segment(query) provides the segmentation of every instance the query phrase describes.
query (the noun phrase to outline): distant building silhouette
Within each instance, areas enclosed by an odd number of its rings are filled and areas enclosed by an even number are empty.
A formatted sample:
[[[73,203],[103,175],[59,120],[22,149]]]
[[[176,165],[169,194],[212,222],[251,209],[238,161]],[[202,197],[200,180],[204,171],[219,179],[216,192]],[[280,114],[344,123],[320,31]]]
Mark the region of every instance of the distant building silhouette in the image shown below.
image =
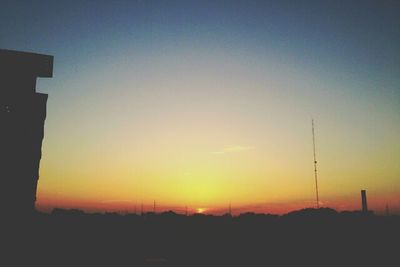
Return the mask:
[[[0,49],[0,123],[1,127],[0,136],[1,157],[0,168],[1,184],[0,188],[1,202],[0,206],[4,212],[15,214],[28,214],[33,212],[35,204],[37,184],[39,176],[39,165],[41,157],[41,147],[44,134],[44,124],[46,113],[47,94],[37,93],[35,90],[37,77],[52,77],[53,57],[44,55]]]
[[[366,190],[361,190],[361,195],[362,207],[362,211],[367,213],[368,211],[367,201]]]

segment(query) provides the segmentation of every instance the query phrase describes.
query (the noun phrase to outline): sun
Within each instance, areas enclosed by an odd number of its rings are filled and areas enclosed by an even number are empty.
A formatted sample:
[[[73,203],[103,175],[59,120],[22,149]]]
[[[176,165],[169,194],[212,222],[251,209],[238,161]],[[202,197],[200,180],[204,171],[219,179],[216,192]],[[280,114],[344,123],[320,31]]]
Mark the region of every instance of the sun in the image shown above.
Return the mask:
[[[201,214],[205,212],[206,209],[204,208],[197,208],[196,212],[197,210],[197,213]]]

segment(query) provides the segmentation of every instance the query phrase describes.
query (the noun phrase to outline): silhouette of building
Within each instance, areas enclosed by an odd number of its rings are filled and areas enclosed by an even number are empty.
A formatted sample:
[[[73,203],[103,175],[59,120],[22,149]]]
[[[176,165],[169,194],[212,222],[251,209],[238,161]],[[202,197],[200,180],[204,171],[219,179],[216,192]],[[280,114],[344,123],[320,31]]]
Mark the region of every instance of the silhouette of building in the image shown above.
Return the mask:
[[[41,157],[41,147],[44,134],[44,124],[46,113],[47,94],[36,93],[36,77],[52,77],[53,61],[53,56],[0,49],[0,129],[0,138],[1,156],[0,169],[1,182],[0,190],[1,202],[0,206],[4,212],[15,214],[29,214],[33,212],[35,205],[37,184],[39,177],[39,165]]]
[[[362,207],[362,211],[367,213],[368,211],[367,201],[366,190],[361,190],[361,195]]]

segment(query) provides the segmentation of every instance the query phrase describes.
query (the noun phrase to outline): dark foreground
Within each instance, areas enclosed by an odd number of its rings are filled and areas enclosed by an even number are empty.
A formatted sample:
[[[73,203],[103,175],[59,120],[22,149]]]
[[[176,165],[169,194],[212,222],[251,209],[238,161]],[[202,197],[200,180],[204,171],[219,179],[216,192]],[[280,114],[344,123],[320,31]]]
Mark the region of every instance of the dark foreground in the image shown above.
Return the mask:
[[[358,213],[338,213],[329,209],[313,210],[309,209],[283,216],[247,214],[236,217],[225,216],[221,217],[198,215],[188,217],[171,213],[121,216],[114,214],[100,215],[58,210],[49,215],[45,214],[37,214],[32,218],[2,227],[4,232],[2,239],[2,261],[9,263],[1,266],[283,266],[392,266],[398,258],[399,248],[400,218],[396,216],[385,217]]]

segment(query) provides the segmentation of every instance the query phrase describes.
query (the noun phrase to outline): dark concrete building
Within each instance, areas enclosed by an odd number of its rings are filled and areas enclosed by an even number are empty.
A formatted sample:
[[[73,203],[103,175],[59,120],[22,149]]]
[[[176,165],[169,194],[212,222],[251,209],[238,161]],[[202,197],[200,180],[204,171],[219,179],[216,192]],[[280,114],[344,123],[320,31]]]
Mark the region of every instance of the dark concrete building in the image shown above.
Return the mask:
[[[35,205],[37,184],[39,177],[39,165],[41,157],[41,149],[44,132],[44,123],[46,115],[47,94],[36,93],[36,77],[52,77],[53,61],[52,56],[0,49],[0,151],[1,155],[0,162],[0,196],[2,212],[17,215],[31,214],[34,210]]]

